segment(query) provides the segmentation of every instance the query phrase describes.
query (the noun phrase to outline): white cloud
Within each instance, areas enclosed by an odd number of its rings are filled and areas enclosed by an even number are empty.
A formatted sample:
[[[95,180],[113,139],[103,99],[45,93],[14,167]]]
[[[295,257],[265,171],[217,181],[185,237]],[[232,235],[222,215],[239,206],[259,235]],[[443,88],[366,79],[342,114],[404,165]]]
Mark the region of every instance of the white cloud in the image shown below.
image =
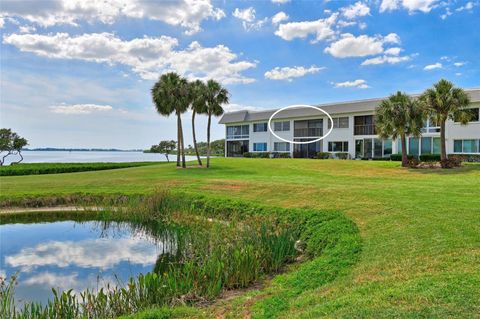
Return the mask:
[[[391,55],[398,56],[400,53],[402,49],[398,47],[393,47],[391,48],[390,48],[386,50],[385,49],[385,54],[387,55]]]
[[[460,12],[465,10],[469,10],[474,9],[472,8],[476,5],[474,3],[470,1],[471,2],[467,2],[464,6],[459,7],[454,11]]]
[[[155,263],[157,256],[157,247],[141,238],[137,239],[133,238],[119,238],[113,241],[105,238],[98,239],[90,239],[79,241],[64,241],[66,242],[53,241],[42,243],[34,247],[24,248],[14,255],[5,256],[5,263],[13,267],[19,267],[22,269],[32,269],[43,266],[54,266],[62,268],[72,266],[84,268],[93,268],[108,269],[123,261],[128,261],[133,264],[146,265],[150,265]],[[166,251],[171,248],[166,247]],[[158,251],[163,251],[160,247]]]
[[[289,2],[292,0],[271,0],[272,3],[277,4],[284,4]]]
[[[302,66],[286,67],[276,67],[269,71],[265,72],[264,77],[273,80],[285,80],[292,81],[292,78],[302,77],[308,74],[314,74],[325,68],[323,67],[317,67],[313,65],[307,68]]]
[[[20,26],[19,28],[19,32],[22,33],[31,33],[36,31],[36,28],[34,26],[30,26],[26,25],[24,26]]]
[[[342,34],[341,39],[331,43],[323,52],[328,53],[337,58],[358,57],[379,54],[384,52],[384,43],[399,43],[400,41],[399,37],[395,33],[391,33],[384,37],[379,36],[371,37],[366,35],[362,35],[357,37],[349,33]]]
[[[406,9],[411,13],[416,11],[420,11],[426,13],[430,12],[434,8],[436,7],[439,0],[383,0],[380,6],[380,12],[391,11],[398,9],[402,7]]]
[[[168,71],[176,71],[190,78],[213,78],[225,84],[236,83],[252,83],[254,79],[246,77],[241,74],[245,70],[255,67],[257,63],[245,61],[238,61],[238,56],[227,47],[219,44],[215,47],[202,47],[198,42],[194,41],[184,50],[173,50],[178,44],[177,39],[166,36],[137,38],[130,40],[124,41],[111,33],[101,33],[85,34],[77,36],[71,36],[66,33],[44,35],[36,34],[12,34],[4,37],[3,43],[13,45],[25,52],[30,52],[42,57],[62,59],[74,59],[100,63],[127,65],[144,79],[155,80],[162,73]]]
[[[255,9],[252,7],[248,7],[250,8],[242,9],[236,8],[232,14],[235,17],[241,20],[248,22],[253,22],[255,19]]]
[[[441,63],[437,62],[438,63],[428,65],[424,67],[424,70],[429,70],[440,69],[444,66]]]
[[[335,83],[331,83],[334,84],[335,88],[341,88],[354,87],[358,88],[363,89],[369,88],[365,80],[361,79],[356,79],[358,80],[341,82]]]
[[[229,112],[244,111],[246,110],[251,111],[258,111],[262,110],[262,108],[253,106],[244,105],[240,104],[230,103],[231,104],[224,105],[223,108],[225,112]]]
[[[305,39],[310,35],[314,35],[314,40],[311,42],[313,43],[330,38],[332,38],[335,34],[333,27],[338,17],[338,13],[333,13],[330,17],[313,21],[293,22],[286,23],[284,24],[280,24],[275,34],[285,40],[289,41],[298,38]]]
[[[272,17],[272,22],[273,24],[277,24],[281,22],[285,21],[289,19],[289,17],[285,12],[281,11],[280,11]]]
[[[451,9],[447,7],[445,13],[441,15],[440,16],[442,20],[444,20],[449,16],[453,14],[454,13],[450,10]]]
[[[380,56],[366,60],[361,63],[362,66],[371,65],[375,65],[387,63],[388,64],[396,64],[401,62],[408,61],[411,59],[409,56],[401,56],[403,57],[398,56],[394,56],[382,55],[384,56]]]
[[[399,1],[397,0],[383,0],[381,3],[380,8],[380,12],[391,11],[398,9],[399,5]]]
[[[466,64],[466,62],[456,62],[455,61],[454,66],[458,67],[462,66]]]
[[[244,29],[248,31],[257,30],[261,28],[262,26],[268,22],[268,18],[265,18],[261,20],[256,20],[256,13],[254,8],[252,7],[248,7],[250,8],[242,9],[236,8],[232,14],[235,17],[241,20],[242,20],[242,25]]]
[[[400,39],[398,35],[395,33],[391,33],[389,34],[383,38],[383,41],[387,43],[391,43],[398,44],[400,43]]]
[[[201,22],[206,19],[213,19],[218,20],[224,17],[225,13],[220,9],[214,7],[209,0],[154,1],[134,0],[111,0],[95,1],[73,0],[51,0],[47,1],[30,1],[27,6],[23,1],[3,1],[0,13],[5,16],[19,17],[43,27],[47,27],[60,24],[78,25],[81,21],[94,22],[101,22],[105,24],[111,24],[121,17],[140,19],[142,18],[161,21],[170,25],[185,27],[187,34],[192,34],[201,30]]]
[[[1,15],[0,17],[0,29],[4,27],[5,21],[3,17]]]
[[[75,114],[75,115],[80,114],[90,114],[96,112],[112,111],[113,107],[109,105],[86,104],[79,104],[69,105],[61,104],[63,105],[49,106],[51,112],[61,114],[66,114],[70,115]]]
[[[370,8],[365,4],[359,1],[347,7],[341,8],[340,10],[344,16],[348,19],[354,19],[357,17],[365,16],[370,14]]]
[[[461,76],[463,74],[459,72],[458,72],[454,74],[457,76]]]

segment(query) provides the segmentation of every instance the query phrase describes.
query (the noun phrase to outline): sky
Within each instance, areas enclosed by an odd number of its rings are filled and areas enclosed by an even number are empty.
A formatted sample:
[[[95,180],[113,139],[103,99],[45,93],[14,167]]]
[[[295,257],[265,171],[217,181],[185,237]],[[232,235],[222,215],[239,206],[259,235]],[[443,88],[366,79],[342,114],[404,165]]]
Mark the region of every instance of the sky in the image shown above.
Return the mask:
[[[399,90],[409,93],[419,93],[443,77],[464,88],[480,88],[480,1],[424,0],[297,1],[293,0],[235,1],[188,0],[166,1],[140,0],[2,0],[0,10],[0,126],[12,129],[29,140],[29,147],[71,147],[132,149],[145,148],[162,140],[176,138],[176,122],[174,117],[163,117],[157,114],[151,100],[150,89],[161,74],[174,70],[189,79],[216,79],[230,91],[230,104],[224,106],[225,111],[271,109],[296,104],[316,104],[387,96]],[[200,115],[196,124],[198,140],[206,141],[206,118]],[[186,144],[191,144],[191,112],[183,116]],[[224,129],[216,118],[212,130],[212,139],[224,138]]]

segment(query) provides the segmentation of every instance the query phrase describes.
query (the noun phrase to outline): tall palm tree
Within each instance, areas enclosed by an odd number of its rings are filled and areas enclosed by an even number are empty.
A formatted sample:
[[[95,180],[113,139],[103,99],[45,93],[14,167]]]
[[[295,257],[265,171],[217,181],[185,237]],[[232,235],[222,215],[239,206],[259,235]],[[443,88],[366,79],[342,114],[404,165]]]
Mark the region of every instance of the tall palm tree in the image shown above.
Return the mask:
[[[208,117],[207,132],[207,168],[211,167],[210,166],[210,161],[211,147],[210,142],[211,120],[212,115],[217,116],[223,115],[224,111],[221,105],[229,103],[229,94],[228,90],[222,87],[219,83],[214,80],[208,80],[206,86],[205,100],[206,102],[206,113]]]
[[[168,116],[174,113],[177,117],[177,167],[180,167],[180,156],[181,158],[181,167],[186,168],[185,157],[183,135],[181,116],[189,107],[191,100],[191,96],[190,87],[187,80],[176,73],[171,72],[162,75],[158,81],[156,82],[151,90],[152,98],[158,113],[164,116]]]
[[[200,80],[197,80],[191,83],[192,95],[192,103],[191,107],[192,111],[192,126],[193,142],[195,151],[199,165],[202,166],[202,162],[199,153],[196,139],[195,120],[195,116],[197,113],[201,114],[206,113],[206,87],[205,83]]]
[[[420,98],[428,115],[440,126],[441,158],[442,161],[447,159],[445,140],[445,124],[448,119],[454,119],[462,124],[467,124],[471,117],[471,115],[466,108],[470,102],[468,95],[463,89],[455,87],[453,83],[441,78],[440,82],[435,83],[432,88],[428,89],[422,94]]]
[[[389,138],[396,139],[400,136],[402,148],[402,166],[407,168],[408,164],[406,141],[406,136],[411,135],[416,137],[420,136],[424,121],[425,115],[418,102],[406,94],[399,91],[397,93],[390,96],[386,99],[382,101],[375,111],[375,120],[377,132],[381,138]]]

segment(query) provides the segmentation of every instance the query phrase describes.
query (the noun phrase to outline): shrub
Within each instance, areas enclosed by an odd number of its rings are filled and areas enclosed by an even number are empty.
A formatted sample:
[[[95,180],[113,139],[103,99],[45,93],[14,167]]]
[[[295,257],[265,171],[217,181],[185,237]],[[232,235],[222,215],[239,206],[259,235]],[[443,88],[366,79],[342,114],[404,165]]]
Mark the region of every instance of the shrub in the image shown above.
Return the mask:
[[[291,158],[291,157],[290,153],[286,152],[273,152],[272,154],[271,152],[272,158]]]
[[[331,158],[331,153],[325,152],[318,152],[317,154],[317,158],[320,159],[327,159]]]
[[[451,158],[455,158],[459,159],[463,162],[480,162],[480,154],[449,154],[448,157]]]
[[[390,160],[393,161],[402,161],[402,154],[391,154],[390,156]],[[407,159],[410,160],[414,158],[414,156],[412,155],[407,155]]]
[[[444,160],[441,160],[440,163],[442,168],[451,168],[460,167],[462,162],[463,161],[459,158],[455,157],[451,157]]]
[[[420,155],[419,160],[423,162],[437,162],[441,160],[440,155],[441,154],[422,154],[424,155]]]
[[[247,152],[243,154],[244,157],[249,158],[270,158],[270,152]]]
[[[340,153],[335,153],[335,157],[339,159],[345,160],[349,158],[349,153],[343,152],[338,152]]]
[[[116,169],[134,167],[164,163],[168,162],[125,162],[121,163],[107,162],[100,162],[98,163],[24,163],[7,166],[0,166],[0,176],[36,175],[39,174],[48,174],[67,173],[89,171]]]

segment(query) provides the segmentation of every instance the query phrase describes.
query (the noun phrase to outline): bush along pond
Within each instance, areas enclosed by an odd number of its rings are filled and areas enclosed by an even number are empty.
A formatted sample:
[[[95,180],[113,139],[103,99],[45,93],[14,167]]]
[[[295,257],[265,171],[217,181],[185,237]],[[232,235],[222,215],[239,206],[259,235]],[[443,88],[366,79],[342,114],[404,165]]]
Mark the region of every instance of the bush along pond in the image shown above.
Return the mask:
[[[226,290],[246,287],[268,275],[280,272],[286,264],[294,261],[302,254],[304,261],[296,272],[311,271],[319,276],[305,285],[314,287],[334,279],[339,272],[335,265],[317,269],[319,263],[330,262],[329,251],[335,251],[335,259],[344,254],[341,267],[353,265],[360,248],[358,231],[354,224],[340,213],[290,209],[281,209],[231,201],[207,199],[160,191],[151,196],[140,198],[131,198],[121,207],[106,209],[100,212],[46,213],[33,217],[28,214],[6,215],[2,218],[2,233],[11,235],[7,241],[2,241],[3,260],[2,269],[6,269],[10,277],[2,281],[0,291],[0,317],[8,318],[113,318],[138,312],[153,307],[205,304],[213,300]],[[271,298],[278,298],[283,293],[290,295],[301,292],[294,286],[298,281],[293,274],[287,273]],[[33,235],[35,243],[20,237],[27,231]],[[263,304],[268,308],[268,297]]]

